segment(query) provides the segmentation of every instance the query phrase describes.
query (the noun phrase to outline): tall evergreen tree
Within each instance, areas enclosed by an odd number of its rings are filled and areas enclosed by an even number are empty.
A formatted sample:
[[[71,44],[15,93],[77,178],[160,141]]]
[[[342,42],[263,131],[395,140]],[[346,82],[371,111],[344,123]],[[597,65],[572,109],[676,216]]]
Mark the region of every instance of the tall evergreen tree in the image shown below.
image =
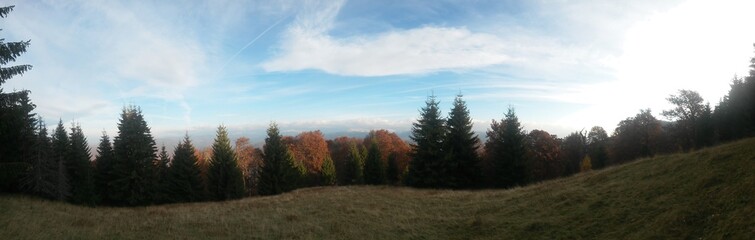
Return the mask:
[[[487,133],[488,139],[485,145],[488,157],[490,157],[495,168],[494,185],[498,187],[504,187],[506,188],[525,184],[527,176],[526,161],[525,134],[517,117],[513,108],[509,108],[503,120],[499,123],[494,120],[492,121],[491,128]]]
[[[57,169],[57,165],[52,157],[51,143],[46,128],[42,119],[38,117],[37,124],[37,135],[30,164],[30,170],[24,177],[22,180],[22,189],[29,193],[51,199],[58,197],[56,179]]]
[[[173,159],[168,170],[165,181],[166,199],[167,202],[191,202],[204,200],[204,188],[202,185],[200,174],[201,174],[198,164],[198,159],[194,153],[195,149],[190,140],[187,134],[183,141],[178,144],[174,151]]]
[[[436,187],[441,186],[446,176],[443,170],[444,153],[443,144],[446,132],[440,110],[438,107],[439,102],[435,100],[435,96],[430,96],[426,101],[426,106],[420,110],[420,117],[417,122],[413,124],[410,138],[417,144],[412,146],[411,160],[406,181],[408,185],[418,187]]]
[[[365,159],[366,155],[362,145],[361,144],[359,148],[355,143],[351,143],[349,147],[349,163],[348,165],[349,169],[348,173],[349,173],[350,184],[364,184],[364,171]]]
[[[469,115],[469,111],[466,106],[461,94],[458,94],[455,99],[446,124],[447,132],[445,142],[447,157],[447,179],[445,186],[455,188],[466,188],[473,187],[479,183],[478,177],[479,175],[479,157],[477,152],[479,140],[472,129],[473,127],[472,120]]]
[[[327,156],[323,162],[321,169],[321,182],[320,180],[321,185],[335,185],[337,181],[336,174],[335,164],[330,156]]]
[[[387,159],[386,176],[386,180],[388,184],[394,185],[400,183],[401,173],[398,166],[398,158],[396,153],[394,152],[389,155]]]
[[[25,90],[7,93],[3,93],[1,86],[0,89],[0,191],[19,191],[19,181],[31,167],[27,159],[31,159],[35,145],[36,116],[32,111],[35,107],[29,97],[30,91]],[[15,42],[5,42],[4,38],[0,38],[0,86],[6,81],[31,69],[31,65],[6,66],[11,62],[15,62],[17,57],[26,52],[26,48],[30,45],[30,40]],[[14,6],[0,7],[0,18],[5,18],[13,10]]]
[[[297,169],[295,161],[287,147],[283,142],[277,126],[273,122],[267,130],[267,136],[263,150],[263,164],[259,178],[259,193],[262,195],[272,195],[290,191],[296,188],[298,183],[302,177]]]
[[[218,200],[238,199],[244,197],[244,182],[243,175],[238,165],[237,158],[233,150],[225,127],[221,125],[218,128],[216,138],[212,148],[213,154],[210,163],[208,173],[208,188],[213,199]]]
[[[70,145],[68,135],[62,122],[60,119],[57,127],[52,135],[52,156],[57,166],[55,175],[57,186],[57,194],[56,199],[61,201],[66,200],[71,196],[71,187],[69,183],[68,172],[66,167],[67,165],[67,158]]]
[[[109,184],[114,180],[114,171],[113,167],[115,159],[111,142],[109,136],[103,131],[97,150],[97,156],[95,160],[97,173],[96,182],[95,186],[99,195],[101,201],[106,204],[113,203],[111,198],[112,194]]]
[[[385,184],[385,167],[381,159],[381,154],[377,142],[373,141],[370,145],[367,156],[364,166],[364,182],[367,184],[374,185]]]
[[[8,80],[17,75],[21,75],[25,72],[31,70],[32,66],[30,65],[19,65],[6,67],[7,64],[11,62],[15,62],[17,57],[26,52],[26,48],[30,45],[30,40],[25,41],[13,42],[5,42],[3,38],[0,42],[0,67],[0,85],[1,85]],[[5,18],[13,10],[14,6],[0,7],[0,18]]]
[[[159,150],[158,157],[154,162],[155,168],[156,179],[158,182],[158,189],[156,193],[156,202],[163,203],[167,201],[166,191],[165,186],[165,179],[167,174],[169,162],[171,161],[165,146],[164,143]]]
[[[134,106],[130,106],[123,109],[118,126],[119,133],[114,139],[114,144],[113,144],[115,159],[113,166],[114,172],[114,179],[109,185],[112,189],[111,194],[115,204],[122,205],[145,205],[154,203],[156,193],[158,185],[158,181],[156,180],[155,167],[153,163],[156,158],[156,150],[155,142],[140,109]]]
[[[79,204],[94,205],[97,200],[94,184],[94,174],[92,169],[90,149],[87,144],[86,138],[83,133],[81,127],[77,124],[71,128],[70,138],[70,142],[67,160],[68,175],[70,180],[71,190],[71,202]]]

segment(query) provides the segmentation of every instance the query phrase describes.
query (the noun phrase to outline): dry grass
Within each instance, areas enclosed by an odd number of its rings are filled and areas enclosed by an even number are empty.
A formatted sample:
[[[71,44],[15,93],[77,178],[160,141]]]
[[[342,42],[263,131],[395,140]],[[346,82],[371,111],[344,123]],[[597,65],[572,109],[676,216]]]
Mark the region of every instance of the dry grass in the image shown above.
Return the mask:
[[[640,160],[626,165],[526,187],[506,190],[461,191],[429,190],[389,187],[333,187],[304,189],[278,196],[253,198],[227,202],[183,204],[130,208],[88,208],[16,195],[0,196],[0,239],[202,239],[211,238],[240,239],[556,239],[748,239],[755,235],[755,201],[755,138],[687,154],[679,154]]]

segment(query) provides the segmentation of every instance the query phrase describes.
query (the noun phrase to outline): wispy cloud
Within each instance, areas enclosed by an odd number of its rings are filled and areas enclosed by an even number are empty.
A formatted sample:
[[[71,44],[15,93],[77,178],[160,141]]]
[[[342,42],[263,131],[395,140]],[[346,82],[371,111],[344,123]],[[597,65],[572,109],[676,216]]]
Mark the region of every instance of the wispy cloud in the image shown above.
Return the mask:
[[[501,39],[491,34],[476,33],[462,27],[448,27],[426,26],[418,28],[391,31],[376,34],[341,37],[330,36],[328,32],[332,27],[342,3],[338,2],[325,6],[317,6],[316,11],[306,8],[289,27],[277,54],[270,60],[262,64],[263,68],[268,71],[294,71],[310,69],[320,70],[331,74],[353,76],[382,76],[425,73],[437,71],[478,68],[506,62],[510,58],[505,54],[506,48],[501,43]]]

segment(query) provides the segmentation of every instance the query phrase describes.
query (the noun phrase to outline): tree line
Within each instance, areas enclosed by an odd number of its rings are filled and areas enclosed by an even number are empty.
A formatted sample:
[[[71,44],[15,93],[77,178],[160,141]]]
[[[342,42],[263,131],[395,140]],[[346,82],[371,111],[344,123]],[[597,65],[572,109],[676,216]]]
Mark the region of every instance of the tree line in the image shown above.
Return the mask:
[[[638,114],[620,121],[610,137],[602,127],[596,126],[587,131],[576,131],[562,138],[542,130],[525,131],[513,108],[509,108],[501,120],[492,120],[484,143],[474,132],[469,110],[461,94],[457,95],[447,116],[443,116],[436,96],[429,96],[412,126],[409,143],[388,130],[372,130],[363,138],[340,137],[326,140],[320,131],[303,132],[295,136],[282,136],[277,125],[272,123],[261,148],[254,147],[247,138],[239,138],[232,143],[224,126],[219,126],[212,146],[201,150],[194,146],[188,133],[169,153],[164,145],[158,148],[140,109],[135,106],[123,107],[117,126],[119,131],[112,139],[104,132],[94,153],[90,150],[80,124],[74,123],[67,129],[60,119],[56,128],[49,134],[41,117],[32,112],[36,106],[30,100],[28,90],[3,93],[0,87],[0,192],[21,192],[77,204],[127,206],[234,199],[248,196],[277,194],[303,187],[368,184],[403,185],[422,188],[472,189],[481,188],[508,188],[571,175],[656,155],[696,149],[755,135],[755,58],[752,58],[748,77],[735,77],[727,95],[713,108],[695,91],[682,90],[666,99],[676,107],[662,112],[666,120],[656,119],[649,108],[640,110]],[[30,65],[6,66],[26,51],[31,41],[9,42],[0,41],[0,84],[31,69]],[[4,18],[14,7],[0,8],[0,17]]]

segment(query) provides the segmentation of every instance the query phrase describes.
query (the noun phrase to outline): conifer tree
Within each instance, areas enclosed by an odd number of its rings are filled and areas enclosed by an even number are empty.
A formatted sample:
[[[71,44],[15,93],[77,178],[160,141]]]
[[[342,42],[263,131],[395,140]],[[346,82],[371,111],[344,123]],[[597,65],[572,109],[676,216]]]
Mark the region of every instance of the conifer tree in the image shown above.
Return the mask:
[[[525,134],[517,117],[513,108],[509,108],[507,113],[500,123],[493,120],[491,125],[491,129],[487,131],[488,140],[485,145],[488,157],[490,157],[495,168],[494,185],[498,187],[502,187],[506,188],[525,184],[527,176],[526,165],[526,161]]]
[[[447,155],[446,170],[447,176],[445,186],[455,188],[467,188],[475,186],[479,182],[478,178],[479,172],[478,166],[479,162],[477,151],[479,140],[472,129],[473,125],[465,101],[462,100],[462,95],[458,94],[455,99],[446,124],[447,132],[445,143]]]
[[[272,195],[290,191],[296,188],[301,177],[296,165],[295,161],[287,147],[283,142],[276,124],[272,123],[267,131],[267,136],[263,150],[263,165],[260,172],[259,191],[260,195]]]
[[[208,174],[208,189],[214,200],[225,200],[242,198],[244,195],[244,184],[243,175],[238,165],[237,158],[233,150],[225,127],[221,125],[218,128],[216,137],[212,149],[212,156],[209,167]]]
[[[158,183],[158,189],[156,193],[156,202],[161,203],[166,202],[166,198],[165,179],[167,174],[168,166],[170,162],[170,158],[166,149],[165,145],[163,144],[160,149],[159,154],[158,152],[158,157],[155,161],[154,166],[155,164],[155,169],[156,179]]]
[[[22,189],[27,192],[35,195],[51,199],[55,199],[58,194],[57,189],[56,177],[57,173],[57,165],[52,157],[51,141],[48,136],[47,130],[41,117],[37,121],[37,134],[32,156],[30,163],[30,169],[22,180]]]
[[[389,184],[394,185],[399,183],[400,181],[401,173],[399,169],[398,164],[397,154],[394,152],[389,155],[387,159],[386,176],[386,182]]]
[[[204,188],[201,181],[200,172],[198,165],[198,159],[194,153],[195,149],[188,135],[186,135],[181,143],[180,141],[174,151],[173,159],[168,170],[165,181],[166,199],[167,202],[191,202],[204,200]]]
[[[335,185],[336,183],[336,171],[334,163],[331,157],[327,156],[323,162],[321,169],[321,185]]]
[[[363,150],[359,148],[355,143],[351,143],[349,149],[349,165],[348,163],[349,170],[348,172],[350,177],[348,178],[351,184],[364,184],[364,173],[365,155]]]
[[[377,142],[373,141],[370,146],[364,166],[364,182],[367,184],[374,185],[385,184],[385,167],[381,159],[381,154]]]
[[[68,172],[66,167],[67,165],[67,158],[70,147],[68,135],[62,122],[60,119],[57,127],[52,135],[52,157],[57,166],[55,175],[57,186],[57,194],[56,199],[62,201],[67,200],[71,194],[71,187],[69,183]]]
[[[4,93],[0,89],[0,191],[18,191],[21,178],[31,168],[28,159],[32,159],[33,148],[35,144],[35,137],[36,119],[33,111],[35,107],[29,97],[30,91],[26,90]],[[31,65],[6,66],[11,62],[15,62],[17,57],[26,52],[26,48],[30,45],[30,40],[15,42],[5,42],[5,38],[0,38],[0,86],[6,81],[31,69]],[[0,7],[0,18],[5,18],[13,10],[14,6]]]
[[[122,205],[147,205],[155,202],[155,195],[158,185],[158,181],[156,180],[155,167],[153,163],[156,158],[156,150],[155,142],[140,109],[134,106],[130,106],[123,109],[118,126],[119,133],[114,139],[114,144],[113,144],[115,159],[113,166],[114,172],[114,180],[110,182],[112,197],[115,204]]]
[[[410,138],[417,144],[413,146],[412,156],[407,177],[407,184],[411,186],[420,187],[437,187],[442,185],[443,180],[446,176],[443,167],[443,163],[445,159],[443,144],[446,132],[444,121],[441,117],[441,113],[438,107],[439,102],[435,100],[435,96],[430,96],[426,101],[426,106],[421,109],[420,113],[420,117],[417,122],[413,124],[412,130]]]
[[[67,166],[71,189],[71,202],[79,204],[94,205],[97,200],[94,184],[94,175],[90,159],[91,159],[91,154],[85,137],[79,124],[71,127],[70,142],[67,161]]]
[[[108,184],[114,180],[114,171],[113,166],[115,157],[113,152],[113,148],[109,136],[103,131],[97,150],[97,156],[95,160],[97,173],[96,182],[95,186],[99,195],[101,201],[106,204],[112,203],[110,186]]]

